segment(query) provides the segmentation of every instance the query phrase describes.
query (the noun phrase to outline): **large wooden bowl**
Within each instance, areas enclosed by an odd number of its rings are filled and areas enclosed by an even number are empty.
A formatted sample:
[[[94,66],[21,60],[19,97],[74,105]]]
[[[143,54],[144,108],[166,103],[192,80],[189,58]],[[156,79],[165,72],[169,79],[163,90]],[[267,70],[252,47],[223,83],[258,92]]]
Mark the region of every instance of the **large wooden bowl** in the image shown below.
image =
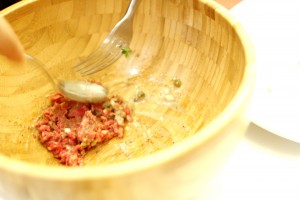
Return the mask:
[[[124,138],[114,139],[94,149],[86,155],[83,167],[64,167],[35,139],[36,131],[32,126],[47,104],[47,97],[54,89],[44,72],[31,66],[25,69],[17,70],[3,65],[5,59],[1,56],[0,83],[0,191],[5,199],[22,200],[54,200],[135,199],[190,199],[204,188],[206,183],[218,169],[242,136],[248,123],[245,113],[254,83],[254,55],[252,45],[239,23],[230,16],[226,10],[214,2],[205,0],[143,0],[136,13],[134,20],[133,38],[130,46],[133,51],[129,57],[122,56],[118,61],[102,71],[89,77],[82,77],[72,70],[73,66],[95,50],[126,10],[130,0],[24,0],[0,12],[9,21],[19,37],[27,52],[45,64],[48,71],[55,77],[61,79],[87,79],[99,81],[109,89],[109,94],[118,94],[134,106],[134,121],[126,125]],[[138,102],[133,101],[135,94],[139,89],[146,93],[145,100]],[[174,86],[172,81],[174,77],[182,81],[180,87]]]

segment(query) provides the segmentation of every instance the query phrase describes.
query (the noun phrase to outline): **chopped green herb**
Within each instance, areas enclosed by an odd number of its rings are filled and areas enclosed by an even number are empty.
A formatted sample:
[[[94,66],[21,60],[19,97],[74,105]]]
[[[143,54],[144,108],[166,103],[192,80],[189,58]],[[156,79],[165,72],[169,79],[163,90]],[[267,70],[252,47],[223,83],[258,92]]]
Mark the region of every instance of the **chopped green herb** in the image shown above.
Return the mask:
[[[140,101],[144,99],[146,95],[145,94],[143,91],[138,91],[135,96],[134,100],[135,102]]]
[[[91,146],[93,147],[97,145],[98,141],[97,139],[96,139],[92,141]]]
[[[109,108],[111,107],[111,103],[109,101],[105,101],[102,105],[102,109]]]
[[[81,142],[81,147],[85,148],[86,146],[87,148],[87,143],[85,142]]]
[[[62,134],[61,132],[61,135],[63,139],[67,137],[67,133],[63,132]]]
[[[129,47],[121,47],[121,53],[125,55],[125,57],[128,57],[129,55],[132,51]]]

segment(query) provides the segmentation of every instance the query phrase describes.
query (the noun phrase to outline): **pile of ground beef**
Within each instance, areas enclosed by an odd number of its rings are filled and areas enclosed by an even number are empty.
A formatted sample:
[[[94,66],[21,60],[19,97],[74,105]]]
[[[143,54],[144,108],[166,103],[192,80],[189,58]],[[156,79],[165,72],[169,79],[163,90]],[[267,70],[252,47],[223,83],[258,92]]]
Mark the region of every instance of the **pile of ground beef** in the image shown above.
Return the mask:
[[[54,157],[60,160],[61,163],[70,166],[81,166],[83,158],[87,151],[91,149],[97,145],[107,141],[115,137],[122,137],[124,132],[124,126],[126,121],[132,121],[130,108],[120,97],[116,96],[108,97],[97,103],[82,103],[70,100],[66,98],[60,93],[56,93],[50,97],[51,105],[43,113],[41,118],[36,122],[35,126],[39,133],[38,135],[38,139],[49,151],[53,153]]]

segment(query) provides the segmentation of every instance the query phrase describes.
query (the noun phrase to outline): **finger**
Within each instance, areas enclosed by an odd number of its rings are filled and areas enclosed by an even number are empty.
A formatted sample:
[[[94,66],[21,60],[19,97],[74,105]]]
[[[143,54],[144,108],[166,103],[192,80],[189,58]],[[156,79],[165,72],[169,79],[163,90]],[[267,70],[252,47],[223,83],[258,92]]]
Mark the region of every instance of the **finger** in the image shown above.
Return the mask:
[[[12,60],[19,62],[23,62],[25,59],[24,54],[24,50],[22,45],[17,36],[7,21],[2,17],[0,17],[0,54],[1,54]]]

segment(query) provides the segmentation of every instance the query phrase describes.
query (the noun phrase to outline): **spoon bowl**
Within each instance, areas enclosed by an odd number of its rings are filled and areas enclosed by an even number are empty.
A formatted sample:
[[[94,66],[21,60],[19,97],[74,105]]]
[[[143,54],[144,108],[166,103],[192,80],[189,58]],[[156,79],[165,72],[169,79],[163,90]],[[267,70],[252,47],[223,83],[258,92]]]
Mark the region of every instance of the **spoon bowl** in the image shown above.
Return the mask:
[[[83,81],[59,81],[58,86],[60,92],[66,97],[72,100],[79,101],[77,102],[95,103],[100,101],[105,97],[106,97],[107,92],[105,88],[100,85],[96,83],[87,82]]]
[[[35,58],[27,54],[25,56],[27,62],[30,62],[30,64],[40,68],[42,69],[51,81],[55,88],[57,90],[63,94],[66,97],[72,100],[80,102],[93,103],[99,102],[101,100],[105,97],[106,97],[107,91],[104,87],[96,83],[89,82],[85,81],[73,80],[68,81],[60,80],[55,79],[47,70],[42,62],[41,62]]]

